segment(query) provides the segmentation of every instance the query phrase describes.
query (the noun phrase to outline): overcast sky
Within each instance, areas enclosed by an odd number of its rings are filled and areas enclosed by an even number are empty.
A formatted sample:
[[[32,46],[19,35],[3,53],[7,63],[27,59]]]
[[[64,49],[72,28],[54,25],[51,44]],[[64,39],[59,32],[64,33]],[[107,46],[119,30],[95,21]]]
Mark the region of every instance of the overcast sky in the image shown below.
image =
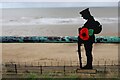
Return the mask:
[[[0,0],[2,2],[116,2],[120,1],[120,0]]]
[[[0,3],[0,8],[37,8],[52,7],[111,7],[118,6],[118,1],[120,0],[100,0],[99,2],[95,0],[69,0],[69,3],[68,1],[64,2],[63,0],[56,0],[54,3],[54,0],[44,0],[44,3],[43,0],[38,0],[40,1],[36,0],[28,0],[30,1],[26,0],[22,1],[22,0],[21,1],[11,0],[13,1],[9,0],[1,0],[2,3]],[[60,2],[57,2],[58,1]]]

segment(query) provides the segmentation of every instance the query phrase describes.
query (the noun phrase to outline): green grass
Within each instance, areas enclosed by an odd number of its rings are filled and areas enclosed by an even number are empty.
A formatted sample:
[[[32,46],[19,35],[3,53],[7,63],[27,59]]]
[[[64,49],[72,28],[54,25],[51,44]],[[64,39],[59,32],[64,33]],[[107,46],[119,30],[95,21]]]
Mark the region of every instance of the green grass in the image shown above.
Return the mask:
[[[92,74],[88,75],[88,74],[81,75],[81,74],[72,73],[68,74],[60,73],[52,73],[48,72],[46,73],[41,74],[35,73],[31,73],[27,74],[27,80],[36,80],[40,78],[40,79],[45,80],[120,80],[120,78],[116,77],[116,75],[114,74],[106,75],[109,76],[111,77],[107,77],[103,76],[105,74],[101,75],[97,75],[97,78],[96,75]]]

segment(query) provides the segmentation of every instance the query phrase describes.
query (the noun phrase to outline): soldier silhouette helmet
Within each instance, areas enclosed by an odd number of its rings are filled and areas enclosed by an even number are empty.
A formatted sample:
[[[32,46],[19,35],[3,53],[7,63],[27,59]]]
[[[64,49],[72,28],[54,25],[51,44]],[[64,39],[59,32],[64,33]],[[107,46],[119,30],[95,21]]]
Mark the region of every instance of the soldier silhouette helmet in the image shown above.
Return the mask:
[[[87,20],[82,27],[81,29],[81,27],[77,30],[79,31],[78,44],[78,51],[80,64],[80,68],[83,69],[93,69],[92,63],[93,61],[92,52],[93,44],[95,41],[95,34],[97,34],[101,32],[102,28],[102,27],[99,22],[94,19],[94,18],[90,13],[89,8],[85,9],[78,13],[82,14],[81,15],[81,17],[84,17],[82,18]],[[84,67],[82,67],[81,56],[80,47],[83,42],[85,50],[86,51],[87,63]]]
[[[84,10],[80,12],[79,12],[84,19],[86,19],[90,18],[91,14],[90,13],[89,8],[88,8]]]

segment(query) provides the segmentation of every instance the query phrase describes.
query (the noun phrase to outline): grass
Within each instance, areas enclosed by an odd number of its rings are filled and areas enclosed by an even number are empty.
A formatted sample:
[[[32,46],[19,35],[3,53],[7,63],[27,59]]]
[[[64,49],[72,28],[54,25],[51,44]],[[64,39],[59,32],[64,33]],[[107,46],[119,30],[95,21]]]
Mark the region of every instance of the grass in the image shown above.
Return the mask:
[[[114,75],[113,76],[110,75],[111,77],[106,78],[102,76],[101,77],[95,77],[94,73],[93,75],[92,74],[89,74],[89,75],[86,74],[86,75],[84,75],[84,78],[83,75],[73,74],[73,73],[68,75],[69,74],[65,75],[62,73],[59,75],[57,73],[44,73],[45,74],[40,75],[36,73],[30,73],[30,74],[29,73],[27,78],[28,78],[28,80],[35,80],[40,78],[40,79],[43,79],[44,80],[45,79],[45,80],[120,80],[120,78],[119,78],[115,76],[114,78]],[[99,76],[99,75],[98,75]],[[113,78],[112,78],[113,77]],[[115,77],[116,77],[116,78]]]
[[[39,76],[37,76],[37,74],[35,75],[35,74],[30,74],[30,77],[29,76],[27,80],[37,80],[37,79],[42,79],[42,80],[120,80],[120,78],[95,78],[95,77],[88,78],[86,77],[86,78],[82,78],[76,75],[68,75],[63,77],[52,77],[46,74],[46,75],[42,75],[42,77]],[[36,76],[37,76],[37,77]],[[38,78],[39,77],[39,78]]]

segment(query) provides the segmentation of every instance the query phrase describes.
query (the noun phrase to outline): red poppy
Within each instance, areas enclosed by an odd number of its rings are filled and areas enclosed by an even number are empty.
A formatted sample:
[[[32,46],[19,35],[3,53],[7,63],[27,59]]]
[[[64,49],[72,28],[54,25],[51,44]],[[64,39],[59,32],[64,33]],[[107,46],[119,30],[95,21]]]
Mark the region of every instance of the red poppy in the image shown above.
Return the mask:
[[[87,28],[82,28],[79,32],[79,37],[83,40],[88,40],[89,38],[89,32]]]

